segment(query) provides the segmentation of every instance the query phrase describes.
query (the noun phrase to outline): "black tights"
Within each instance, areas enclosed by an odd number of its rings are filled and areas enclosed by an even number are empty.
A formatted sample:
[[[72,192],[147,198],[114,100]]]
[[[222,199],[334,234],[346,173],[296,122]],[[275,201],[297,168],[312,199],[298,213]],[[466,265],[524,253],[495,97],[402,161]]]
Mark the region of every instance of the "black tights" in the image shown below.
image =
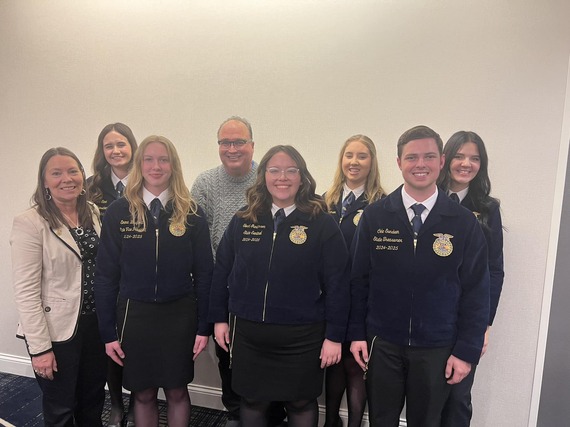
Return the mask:
[[[164,389],[167,405],[167,419],[169,427],[187,427],[190,419],[191,403],[187,387],[182,387],[178,388]],[[158,404],[157,400],[158,388],[151,388],[141,391],[135,392],[135,422],[137,427],[156,427],[159,423]]]
[[[288,427],[316,427],[318,422],[318,408],[317,399],[311,400],[304,400],[284,402],[287,411]],[[242,397],[240,408],[240,416],[242,425],[249,427],[266,427],[268,423],[267,414],[271,402],[262,402],[249,400]]]
[[[360,427],[366,403],[366,389],[362,370],[352,355],[344,355],[339,364],[333,365],[326,369],[326,414],[325,427],[335,427],[342,426],[339,414],[340,407],[345,388],[347,393],[348,419],[348,427]]]

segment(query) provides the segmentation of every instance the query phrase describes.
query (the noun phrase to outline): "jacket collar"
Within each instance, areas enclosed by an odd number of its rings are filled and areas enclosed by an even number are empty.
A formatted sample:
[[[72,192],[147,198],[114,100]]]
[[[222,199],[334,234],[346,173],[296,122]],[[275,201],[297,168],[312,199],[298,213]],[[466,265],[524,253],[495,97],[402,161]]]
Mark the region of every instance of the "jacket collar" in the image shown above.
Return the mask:
[[[81,259],[81,253],[80,249],[75,240],[71,234],[72,233],[67,227],[63,226],[63,225],[57,228],[50,228],[51,230],[69,249],[73,251],[78,258]],[[95,206],[90,202],[87,203],[92,213],[92,217],[94,229],[99,236],[101,232],[101,226],[99,216],[97,215]]]
[[[292,222],[296,220],[307,221],[311,219],[309,214],[301,212],[297,207],[295,210],[285,217],[284,222]],[[272,221],[273,217],[270,209],[268,212],[263,214],[258,217],[258,221]]]
[[[437,200],[420,231],[420,235],[431,227],[441,222],[444,217],[453,217],[458,215],[457,207],[458,209],[458,204],[450,199],[443,190],[439,189]],[[385,207],[387,211],[396,213],[399,219],[406,224],[411,232],[411,226],[406,211],[404,207],[401,193],[402,185],[401,185],[386,198]]]
[[[368,204],[366,198],[366,194],[363,192],[352,204],[348,206],[346,212],[345,216],[350,214],[355,211],[362,209]],[[336,210],[335,212],[329,212],[335,214],[336,214],[340,217],[342,210],[342,199],[337,202],[335,206]]]

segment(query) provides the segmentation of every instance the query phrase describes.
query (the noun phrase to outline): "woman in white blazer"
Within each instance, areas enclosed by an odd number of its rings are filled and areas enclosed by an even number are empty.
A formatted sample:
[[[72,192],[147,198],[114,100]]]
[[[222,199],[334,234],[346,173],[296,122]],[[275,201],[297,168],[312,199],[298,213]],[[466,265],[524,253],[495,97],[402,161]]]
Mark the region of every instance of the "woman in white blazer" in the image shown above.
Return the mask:
[[[105,348],[99,336],[93,293],[93,282],[100,229],[99,213],[96,206],[87,201],[85,194],[85,173],[77,157],[69,149],[58,147],[46,151],[40,162],[37,188],[32,198],[33,207],[15,217],[10,241],[12,249],[13,282],[16,306],[20,317],[17,336],[25,340],[35,374],[43,395],[42,400],[45,426],[101,426],[106,366]]]

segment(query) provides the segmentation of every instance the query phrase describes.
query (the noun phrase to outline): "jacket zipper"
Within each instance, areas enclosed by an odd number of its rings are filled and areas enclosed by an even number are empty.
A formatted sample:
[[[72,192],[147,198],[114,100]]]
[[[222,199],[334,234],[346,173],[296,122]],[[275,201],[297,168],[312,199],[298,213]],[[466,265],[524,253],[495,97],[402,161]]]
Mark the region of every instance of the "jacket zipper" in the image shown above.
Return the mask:
[[[414,294],[414,290],[412,289],[411,299],[410,312],[409,324],[408,335],[408,346],[412,345],[411,335],[412,337],[412,314],[413,308]],[[414,236],[414,263],[415,261],[416,249],[418,237]]]
[[[233,368],[232,367],[233,355],[233,350],[235,335],[235,333],[237,318],[235,315],[233,316],[234,320],[234,324],[232,329],[232,324],[231,319],[232,321],[232,316],[230,313],[229,318],[229,324],[232,337],[231,338],[229,345],[229,355],[230,359],[229,364],[229,369]]]
[[[372,357],[373,350],[375,341],[377,338],[377,336],[373,336],[375,337],[372,339],[370,351],[368,357],[368,361],[366,361],[365,366],[364,374],[363,375],[363,379],[366,380],[367,376],[369,363]]]
[[[409,332],[408,341],[408,346],[411,346],[412,344],[411,336],[412,334],[412,314],[410,311],[409,328],[408,334]],[[412,296],[411,307],[411,311],[413,306],[414,293],[412,290]]]
[[[124,333],[126,325],[129,308],[130,299],[127,299],[126,307],[125,310],[125,314],[122,325],[121,332],[119,339],[119,342],[121,345],[124,338]]]
[[[266,308],[267,292],[268,294],[269,278],[265,285],[264,294],[264,299],[262,317],[262,322],[266,321],[265,320]],[[269,266],[268,273],[270,270],[271,265],[272,261],[272,257],[277,233],[277,230],[274,230],[269,262]]]
[[[159,230],[158,225],[155,231],[156,236],[155,255],[155,286],[154,290],[155,296],[155,303],[157,299],[158,274],[158,266],[159,246]]]

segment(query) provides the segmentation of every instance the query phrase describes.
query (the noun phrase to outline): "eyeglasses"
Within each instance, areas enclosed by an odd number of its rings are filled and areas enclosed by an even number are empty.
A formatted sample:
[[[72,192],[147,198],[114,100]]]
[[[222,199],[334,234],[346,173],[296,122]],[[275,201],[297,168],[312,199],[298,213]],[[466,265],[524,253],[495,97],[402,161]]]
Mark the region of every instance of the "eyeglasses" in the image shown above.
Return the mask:
[[[252,141],[250,140],[239,139],[235,140],[229,140],[225,139],[223,140],[219,140],[218,143],[220,147],[224,149],[228,149],[233,145],[235,149],[239,149],[243,147],[248,143]]]
[[[279,178],[284,174],[287,178],[291,179],[296,177],[299,173],[300,169],[296,167],[290,167],[285,169],[281,169],[276,167],[271,167],[266,169],[266,172],[270,174],[273,178]]]

